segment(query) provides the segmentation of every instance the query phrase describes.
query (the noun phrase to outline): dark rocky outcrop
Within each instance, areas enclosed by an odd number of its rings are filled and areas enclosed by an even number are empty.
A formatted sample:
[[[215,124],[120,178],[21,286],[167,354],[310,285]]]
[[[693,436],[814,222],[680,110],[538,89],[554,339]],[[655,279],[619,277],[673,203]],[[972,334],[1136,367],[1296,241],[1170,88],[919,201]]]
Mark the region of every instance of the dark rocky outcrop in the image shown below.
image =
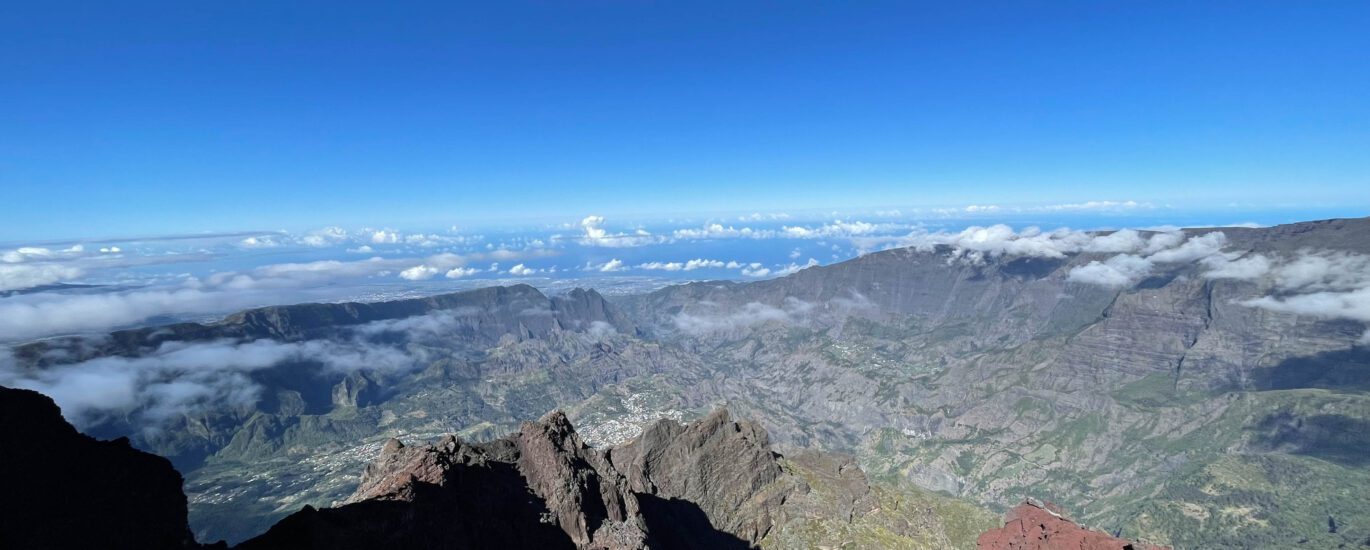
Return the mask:
[[[1033,502],[1024,502],[1006,514],[1004,527],[985,532],[978,538],[977,547],[981,550],[1164,550],[1164,548],[1127,540],[1084,528],[1065,517],[1060,509],[1050,504],[1039,505]]]
[[[407,446],[397,440],[388,441],[377,460],[368,466],[356,493],[342,507],[319,510],[308,508],[283,520],[265,534],[239,546],[249,550],[269,548],[379,548],[396,545],[412,548],[575,548],[612,549],[664,548],[744,548],[756,546],[772,527],[788,495],[805,491],[802,481],[785,474],[761,427],[749,422],[735,422],[723,408],[687,427],[666,419],[655,423],[637,440],[603,452],[586,446],[562,412],[552,412],[538,421],[524,423],[519,432],[487,443],[472,444],[450,435],[429,446]]]
[[[79,433],[61,417],[60,410],[51,399],[37,392],[0,387],[0,496],[0,547],[9,550],[40,549],[117,549],[144,550],[201,548],[195,542],[187,523],[187,501],[182,491],[182,478],[166,459],[131,448],[127,439],[100,441]]]

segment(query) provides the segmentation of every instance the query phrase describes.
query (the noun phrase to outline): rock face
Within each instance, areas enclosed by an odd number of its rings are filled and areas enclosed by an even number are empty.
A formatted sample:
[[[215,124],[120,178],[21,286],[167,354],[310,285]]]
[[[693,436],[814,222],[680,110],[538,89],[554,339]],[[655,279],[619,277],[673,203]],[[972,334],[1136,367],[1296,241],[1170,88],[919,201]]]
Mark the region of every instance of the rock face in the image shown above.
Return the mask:
[[[367,467],[358,489],[343,507],[319,510],[306,508],[239,548],[380,548],[395,545],[418,548],[580,548],[605,550],[650,548],[742,548],[755,546],[773,525],[770,515],[799,484],[781,482],[780,458],[769,450],[765,432],[754,424],[733,422],[721,408],[701,421],[686,427],[666,419],[652,426],[642,437],[622,447],[601,451],[587,447],[561,411],[552,412],[535,422],[524,422],[519,432],[487,443],[472,444],[450,435],[428,446],[406,446],[398,440],[387,441],[378,459]]]
[[[521,431],[485,444],[472,444],[450,435],[429,446],[408,446],[393,438],[384,445],[379,456],[366,470],[357,491],[342,507],[326,509],[307,508],[239,547],[244,550],[310,548],[572,548],[606,550],[782,547],[787,548],[876,544],[909,548],[968,548],[969,537],[950,537],[939,518],[922,513],[934,499],[914,502],[905,512],[897,510],[904,499],[877,495],[851,458],[808,451],[792,461],[770,451],[767,433],[756,423],[735,421],[721,408],[689,426],[662,419],[627,444],[601,451],[586,446],[561,411],[522,425]],[[882,513],[899,519],[871,518]]]
[[[0,502],[0,547],[9,550],[38,549],[198,549],[187,523],[187,501],[181,489],[182,479],[166,459],[131,448],[127,439],[99,441],[77,432],[62,416],[54,401],[36,392],[0,387]]]
[[[1084,528],[1064,517],[1060,510],[1050,505],[1040,505],[1030,502],[1024,502],[1010,511],[1005,518],[1005,525],[1001,528],[988,531],[982,534],[977,541],[977,549],[984,550],[1166,550],[1160,547],[1130,541]]]

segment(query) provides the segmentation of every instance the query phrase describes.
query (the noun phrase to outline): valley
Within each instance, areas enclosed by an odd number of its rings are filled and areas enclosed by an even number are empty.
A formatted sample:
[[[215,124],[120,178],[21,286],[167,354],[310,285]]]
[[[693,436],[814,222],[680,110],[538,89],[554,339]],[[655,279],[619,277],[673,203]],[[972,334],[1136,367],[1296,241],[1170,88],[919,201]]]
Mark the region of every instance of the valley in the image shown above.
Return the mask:
[[[979,250],[959,244],[894,248],[760,282],[694,282],[637,294],[602,295],[591,289],[548,295],[526,284],[381,303],[304,304],[250,310],[210,324],[184,324],[37,342],[13,348],[13,361],[34,380],[65,368],[157,359],[166,379],[147,381],[149,405],[121,413],[66,411],[85,432],[104,438],[128,436],[138,448],[167,457],[185,475],[191,527],[198,541],[244,541],[307,505],[320,508],[342,504],[362,481],[362,472],[392,437],[413,444],[452,434],[471,442],[492,442],[551,410],[562,409],[585,441],[599,450],[627,443],[658,420],[699,420],[720,406],[765,428],[774,447],[801,478],[811,451],[853,456],[871,482],[876,502],[934,502],[936,523],[963,541],[996,523],[992,517],[1029,497],[1061,503],[1085,526],[1175,548],[1353,546],[1370,539],[1370,513],[1359,497],[1370,486],[1364,425],[1370,422],[1370,359],[1363,322],[1259,305],[1353,288],[1370,275],[1353,269],[1293,287],[1285,267],[1370,257],[1370,220],[1353,218],[1270,227],[1135,233],[1134,252],[1097,246],[1106,233],[1068,250]],[[1117,284],[1084,280],[1129,253],[1149,261],[1147,269]],[[782,527],[758,542],[764,547],[804,547],[807,536],[838,526]],[[839,539],[879,541],[892,519],[877,515],[860,524],[844,523]],[[217,402],[171,382],[188,373],[215,394],[241,397]],[[1223,271],[1258,257],[1276,267],[1232,278]],[[224,348],[237,359],[209,368],[208,351]],[[250,364],[244,357],[269,351],[273,360]],[[950,528],[951,516],[980,519]]]

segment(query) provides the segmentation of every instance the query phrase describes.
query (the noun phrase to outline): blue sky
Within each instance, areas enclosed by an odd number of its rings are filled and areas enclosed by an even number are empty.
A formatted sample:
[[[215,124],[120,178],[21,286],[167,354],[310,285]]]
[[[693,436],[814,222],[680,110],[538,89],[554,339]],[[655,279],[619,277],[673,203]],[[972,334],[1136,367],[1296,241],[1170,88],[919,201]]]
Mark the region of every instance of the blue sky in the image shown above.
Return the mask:
[[[1131,200],[1187,208],[1301,209],[1363,215],[1370,202],[1370,6],[1363,2],[1025,3],[967,6],[915,2],[663,3],[652,2],[418,3],[396,8],[373,3],[140,2],[116,3],[31,2],[8,6],[0,28],[0,185],[7,206],[0,241],[346,226],[472,226],[512,220],[567,220],[594,213],[621,219],[695,213],[999,204],[1032,205]]]

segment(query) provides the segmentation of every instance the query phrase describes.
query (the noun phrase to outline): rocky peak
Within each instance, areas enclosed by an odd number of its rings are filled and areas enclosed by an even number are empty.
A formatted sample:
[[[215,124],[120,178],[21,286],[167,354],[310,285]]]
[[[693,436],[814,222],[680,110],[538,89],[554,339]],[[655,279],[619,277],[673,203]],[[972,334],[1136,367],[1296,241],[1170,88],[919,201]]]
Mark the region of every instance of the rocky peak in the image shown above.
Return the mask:
[[[306,509],[281,522],[268,533],[244,544],[243,548],[295,548],[326,541],[347,540],[346,548],[374,548],[395,543],[434,547],[425,541],[464,541],[455,547],[476,547],[473,540],[505,547],[566,547],[598,549],[745,547],[757,544],[771,528],[785,495],[800,487],[798,482],[777,483],[783,475],[778,456],[770,451],[765,431],[752,422],[733,422],[726,410],[720,409],[689,426],[661,419],[628,445],[603,451],[586,446],[564,413],[556,411],[522,425],[517,433],[486,443],[472,444],[450,435],[433,444],[409,446],[397,440],[387,440],[376,460],[366,469],[356,493],[340,509]],[[384,502],[396,503],[395,511],[379,506]],[[448,518],[437,524],[428,524],[428,518]]]
[[[754,544],[766,535],[775,521],[767,511],[783,501],[783,494],[773,495],[774,499],[753,500],[780,477],[782,472],[777,455],[771,451],[766,431],[753,421],[734,422],[725,408],[719,408],[701,420],[685,426],[668,419],[659,420],[648,428],[636,439],[608,452],[614,466],[626,476],[632,491],[664,499],[694,502],[701,508],[715,527],[734,534]]]
[[[1029,500],[1012,509],[1006,516],[1004,526],[981,534],[977,541],[977,549],[984,550],[1163,550],[1163,548],[1119,538],[1085,528],[1068,519],[1060,508],[1048,503],[1041,503]]]

